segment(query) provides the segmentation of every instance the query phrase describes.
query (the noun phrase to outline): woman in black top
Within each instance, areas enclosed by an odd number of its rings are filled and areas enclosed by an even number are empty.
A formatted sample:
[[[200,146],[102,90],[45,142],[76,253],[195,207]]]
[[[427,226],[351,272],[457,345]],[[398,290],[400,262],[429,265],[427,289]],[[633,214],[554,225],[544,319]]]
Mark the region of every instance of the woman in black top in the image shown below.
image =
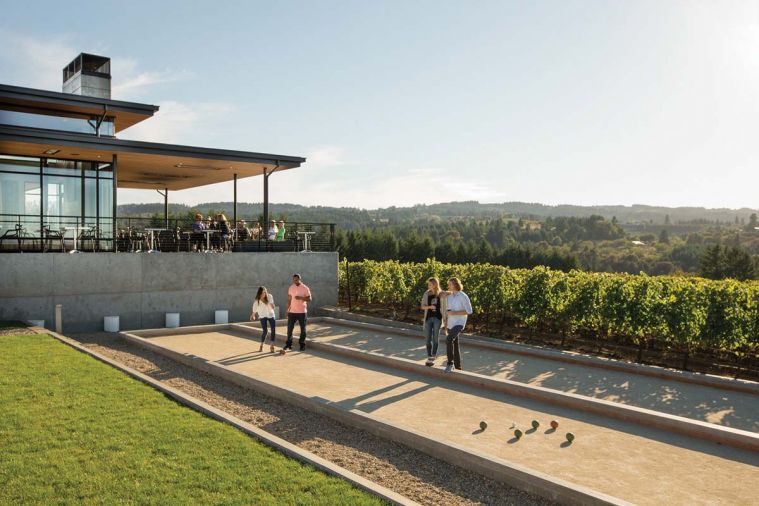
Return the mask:
[[[424,333],[426,338],[427,360],[425,366],[433,366],[437,355],[440,329],[443,322],[443,317],[446,313],[445,302],[446,302],[445,293],[440,290],[439,279],[432,277],[427,280],[428,289],[422,297],[421,308],[424,312]]]

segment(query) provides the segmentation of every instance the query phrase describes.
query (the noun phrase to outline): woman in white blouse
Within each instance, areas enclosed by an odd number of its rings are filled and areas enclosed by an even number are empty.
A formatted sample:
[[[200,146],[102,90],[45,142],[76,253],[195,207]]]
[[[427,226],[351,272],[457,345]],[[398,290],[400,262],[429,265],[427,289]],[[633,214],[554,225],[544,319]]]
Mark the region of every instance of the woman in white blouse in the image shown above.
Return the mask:
[[[266,287],[261,286],[258,290],[252,306],[252,311],[250,319],[254,321],[258,319],[261,323],[262,329],[261,343],[259,349],[260,353],[263,349],[264,343],[268,333],[268,327],[271,326],[270,352],[275,352],[274,343],[276,335],[275,308],[273,296],[267,292]]]

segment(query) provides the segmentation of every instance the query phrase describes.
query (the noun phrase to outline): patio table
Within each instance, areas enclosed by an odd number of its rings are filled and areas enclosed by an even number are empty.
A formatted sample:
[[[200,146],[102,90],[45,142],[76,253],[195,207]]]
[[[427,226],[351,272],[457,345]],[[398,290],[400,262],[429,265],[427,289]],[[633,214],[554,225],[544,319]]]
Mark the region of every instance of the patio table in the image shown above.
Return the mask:
[[[65,239],[66,233],[71,230],[74,231],[73,236],[74,249],[68,252],[70,253],[79,253],[78,246],[78,240],[80,233],[80,231],[89,229],[91,227],[79,225],[74,225],[72,226],[65,226],[60,229]],[[65,243],[64,248],[65,250]]]
[[[303,235],[303,248],[300,252],[310,252],[310,242],[311,236],[315,234],[315,232],[311,231],[302,231],[304,232],[298,231],[300,232],[296,232],[300,235]]]
[[[210,252],[210,238],[211,234],[220,232],[220,230],[212,229],[205,229],[200,231],[206,235],[206,252]]]
[[[145,228],[145,231],[148,232],[149,236],[149,248],[148,253],[155,252],[154,245],[154,233],[157,232],[166,231],[169,229],[163,228]]]

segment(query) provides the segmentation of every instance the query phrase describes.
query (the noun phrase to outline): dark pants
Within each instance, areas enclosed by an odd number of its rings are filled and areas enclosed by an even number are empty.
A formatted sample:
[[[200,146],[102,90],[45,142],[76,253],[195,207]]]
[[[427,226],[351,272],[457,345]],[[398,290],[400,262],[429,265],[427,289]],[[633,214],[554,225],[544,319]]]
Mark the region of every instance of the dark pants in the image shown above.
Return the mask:
[[[295,323],[298,322],[300,329],[299,345],[301,350],[305,349],[306,333],[306,313],[288,313],[287,330],[287,335],[286,348],[292,348],[292,340]]]
[[[463,329],[462,325],[457,325],[448,330],[446,342],[446,351],[448,364],[453,364],[456,369],[461,369],[461,362],[459,346],[459,335]]]
[[[268,327],[271,326],[271,337],[270,342],[273,343],[276,337],[276,323],[274,318],[260,318],[260,321],[262,329],[261,343],[263,344],[265,342],[268,332]]]

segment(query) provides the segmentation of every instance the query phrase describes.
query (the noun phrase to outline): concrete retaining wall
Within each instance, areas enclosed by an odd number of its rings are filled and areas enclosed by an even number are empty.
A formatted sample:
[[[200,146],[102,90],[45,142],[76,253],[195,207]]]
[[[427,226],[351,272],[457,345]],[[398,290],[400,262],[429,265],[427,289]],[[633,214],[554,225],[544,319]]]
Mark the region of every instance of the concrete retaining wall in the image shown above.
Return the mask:
[[[313,308],[337,304],[337,253],[229,253],[209,254],[189,253],[102,253],[56,254],[28,253],[0,255],[0,320],[44,320],[49,329],[54,328],[54,309],[56,304],[63,305],[63,331],[80,332],[103,330],[103,316],[119,315],[121,330],[164,327],[165,312],[181,312],[181,325],[213,324],[215,309],[228,309],[230,322],[248,320],[252,299],[259,284],[267,286],[280,306],[286,301],[286,291],[293,273],[299,272],[313,293]]]

